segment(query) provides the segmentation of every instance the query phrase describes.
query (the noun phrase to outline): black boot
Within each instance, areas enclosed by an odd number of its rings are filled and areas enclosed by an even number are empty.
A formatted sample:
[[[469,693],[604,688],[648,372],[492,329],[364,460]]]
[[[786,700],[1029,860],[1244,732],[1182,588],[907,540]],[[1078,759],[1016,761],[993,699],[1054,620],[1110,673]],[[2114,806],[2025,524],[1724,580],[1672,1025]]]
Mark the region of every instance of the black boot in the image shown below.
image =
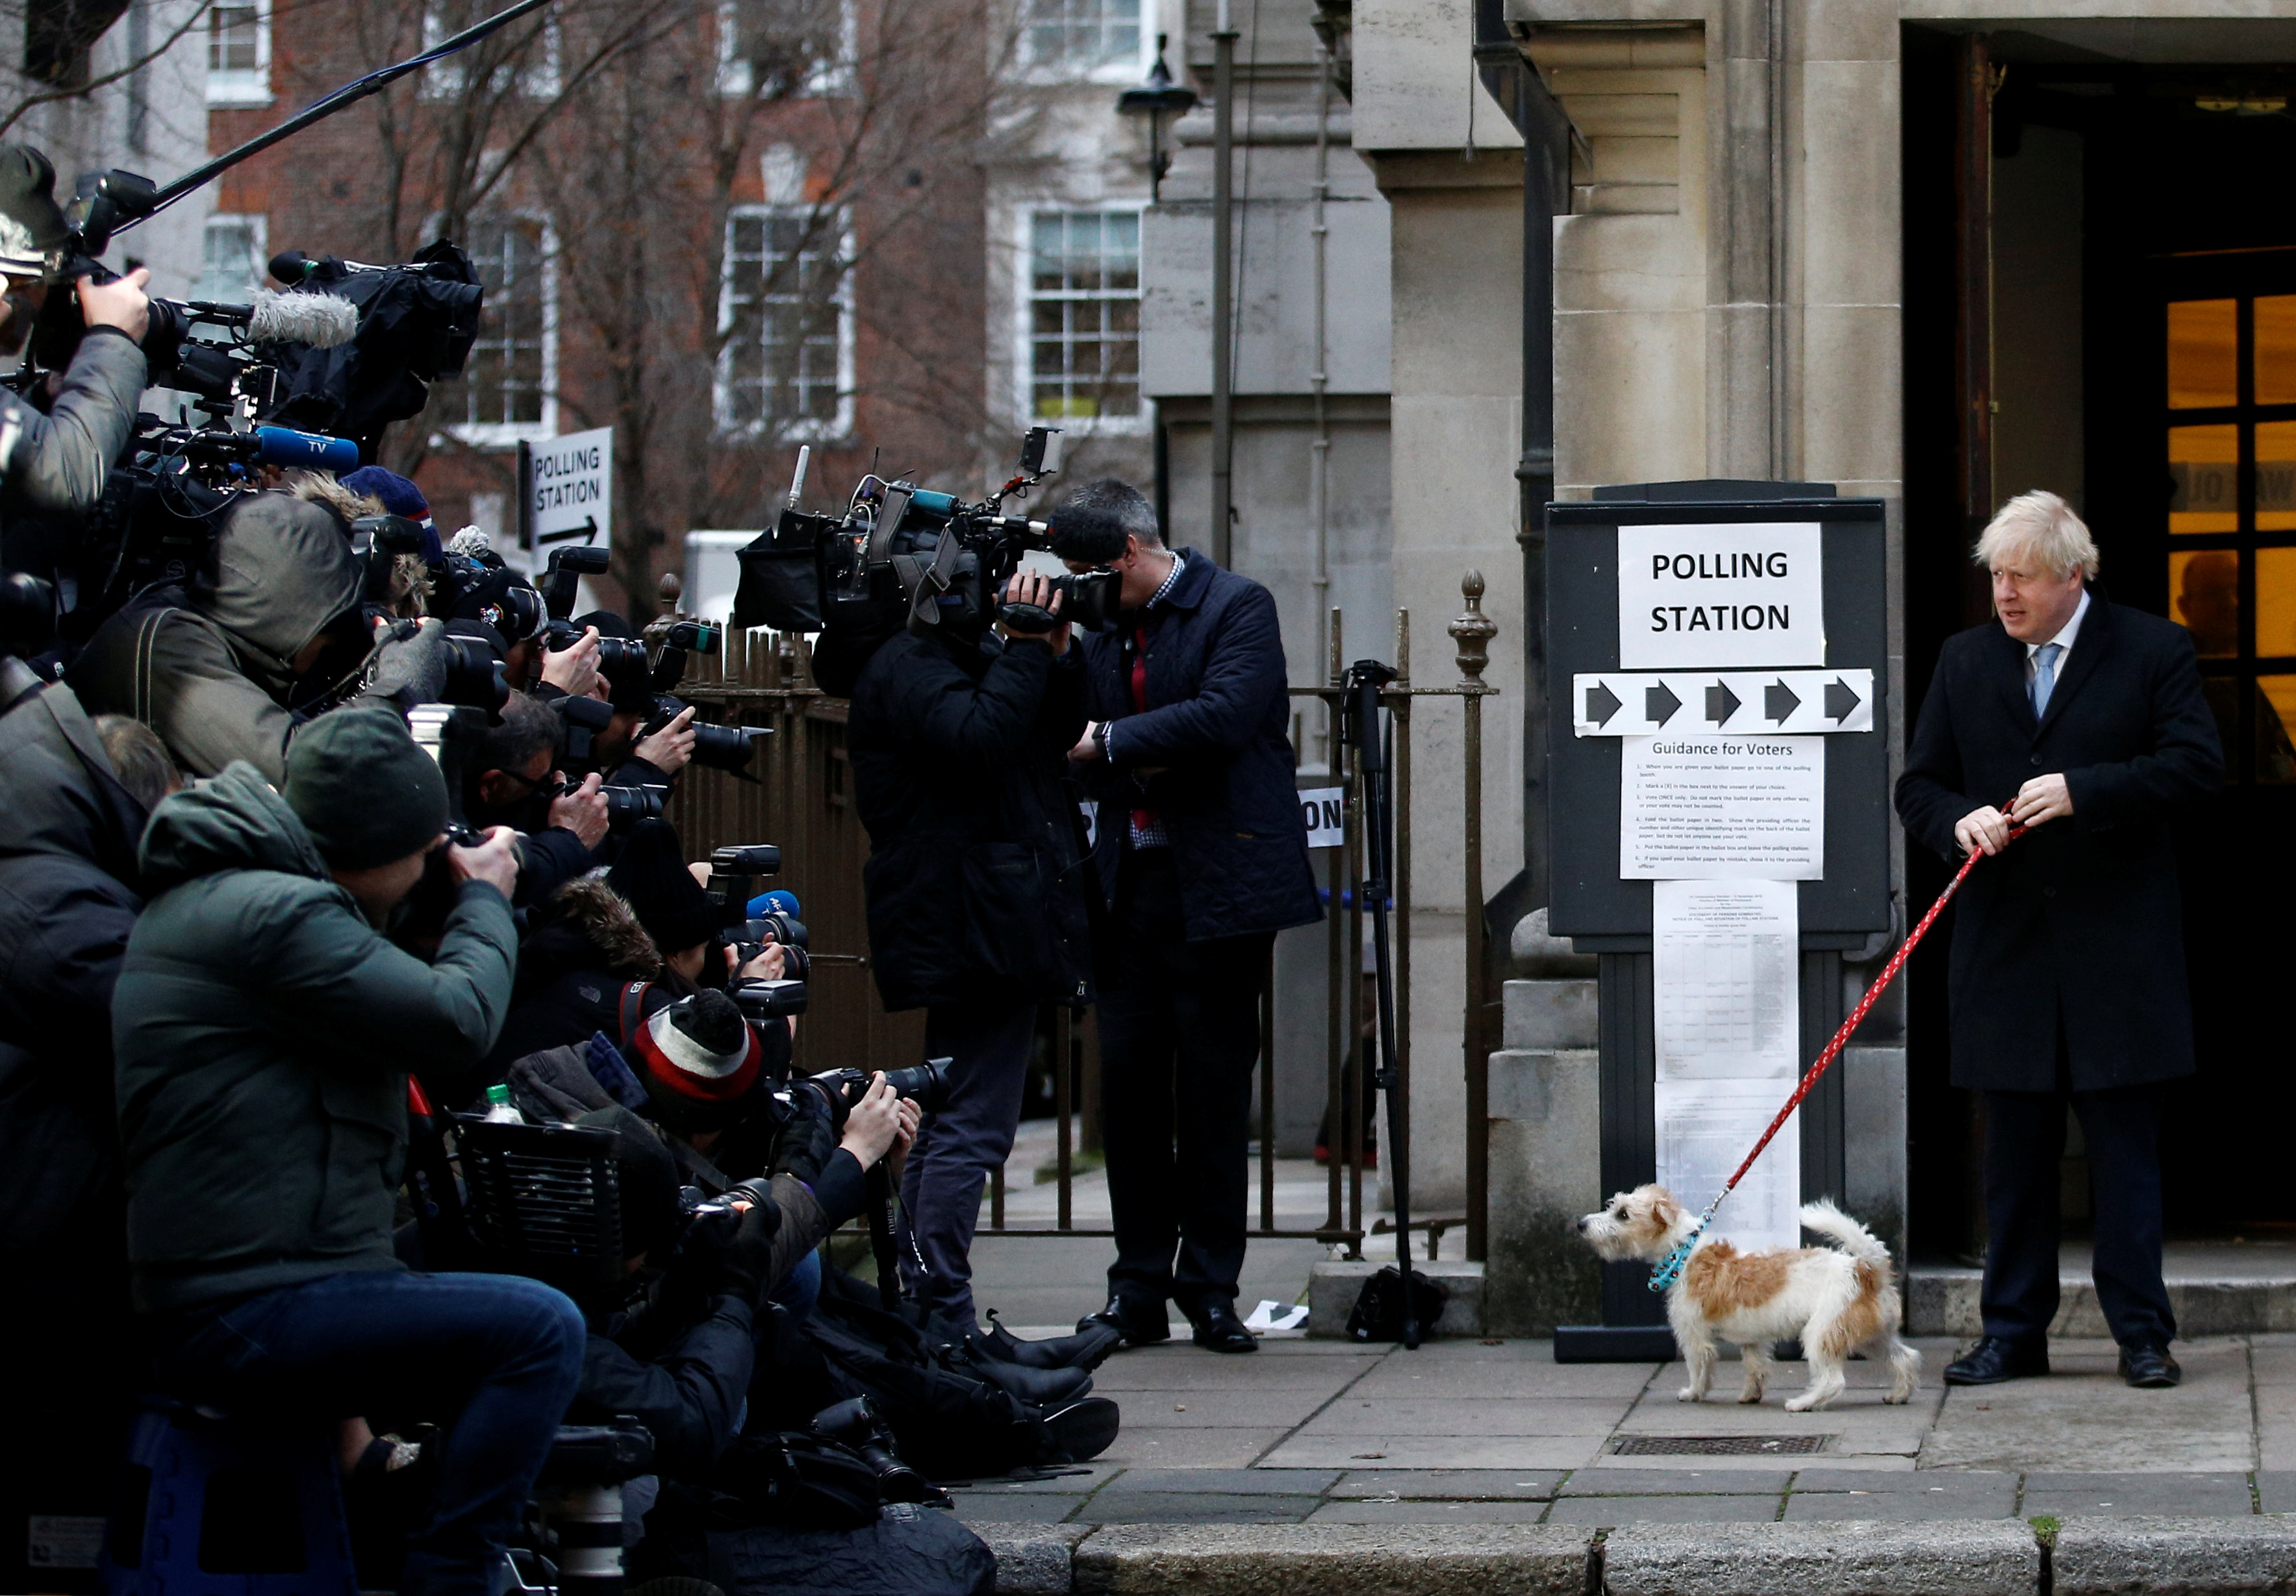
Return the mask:
[[[974,1349],[1008,1363],[1037,1369],[1078,1368],[1093,1371],[1112,1353],[1123,1338],[1120,1330],[1093,1318],[1085,1321],[1077,1335],[1029,1341],[1016,1337],[998,1322],[995,1310],[989,1311],[990,1329],[986,1336],[971,1339]]]

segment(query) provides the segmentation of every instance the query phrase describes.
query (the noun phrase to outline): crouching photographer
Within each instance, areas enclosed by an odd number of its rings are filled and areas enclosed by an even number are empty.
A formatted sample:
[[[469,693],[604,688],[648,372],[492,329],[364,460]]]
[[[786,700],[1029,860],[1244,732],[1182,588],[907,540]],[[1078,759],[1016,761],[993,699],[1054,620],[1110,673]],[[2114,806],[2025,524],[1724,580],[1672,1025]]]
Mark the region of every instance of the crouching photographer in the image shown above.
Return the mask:
[[[482,830],[502,823],[527,837],[516,901],[521,904],[543,901],[567,882],[589,872],[596,863],[595,850],[609,831],[609,807],[595,774],[571,785],[557,766],[563,732],[562,719],[538,700],[513,690],[504,705],[499,724],[488,728],[472,753],[463,796],[463,811],[469,823]]]
[[[467,1069],[486,1054],[508,1006],[516,941],[508,897],[518,869],[507,831],[447,851],[455,886],[434,961],[426,963],[394,947],[378,930],[416,883],[447,824],[446,780],[395,711],[365,706],[326,715],[297,738],[285,760],[283,797],[246,763],[159,804],[141,840],[140,872],[152,897],[128,941],[112,1010],[132,1286],[164,1389],[188,1401],[309,1420],[379,1412],[413,1413],[446,1426],[429,1514],[410,1544],[404,1590],[487,1596],[582,1368],[583,1322],[564,1295],[526,1278],[409,1274],[394,1252],[393,1226],[407,1146],[407,1068]]]
[[[1035,606],[1039,624],[1008,621],[1000,638],[989,627],[997,595],[983,589],[977,555],[968,552],[954,561],[953,587],[933,606],[935,625],[914,623],[872,654],[854,691],[848,733],[858,809],[873,842],[864,874],[873,967],[887,1009],[927,1008],[927,1053],[951,1058],[947,1101],[929,1118],[903,1180],[908,1289],[929,1320],[961,1341],[977,1333],[969,1256],[983,1183],[1013,1148],[1039,1004],[1089,1002],[1086,879],[1064,756],[1085,726],[1082,661],[1058,615],[1062,599],[1040,575],[1015,575],[1004,593],[1007,602]]]

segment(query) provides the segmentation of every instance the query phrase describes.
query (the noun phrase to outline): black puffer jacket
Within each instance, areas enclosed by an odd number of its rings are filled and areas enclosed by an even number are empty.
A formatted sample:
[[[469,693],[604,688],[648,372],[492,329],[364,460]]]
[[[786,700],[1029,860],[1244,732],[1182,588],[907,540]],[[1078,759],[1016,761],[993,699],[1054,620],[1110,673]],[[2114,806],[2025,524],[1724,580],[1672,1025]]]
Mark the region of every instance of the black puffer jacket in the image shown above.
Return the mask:
[[[56,1299],[59,1268],[126,1298],[125,1213],[113,1099],[111,1007],[122,958],[139,909],[135,851],[146,815],[114,777],[88,719],[68,687],[50,686],[0,720],[0,770],[6,771],[6,802],[0,805],[0,1279],[41,1281],[40,1293],[63,1323],[78,1318]]]
[[[899,634],[879,648],[861,674],[852,701],[848,734],[857,804],[873,847],[864,871],[872,961],[883,1002],[890,1011],[966,1001],[1081,1004],[1091,1000],[1087,894],[1098,890],[1080,854],[1080,823],[1065,757],[1085,728],[1083,651],[1073,646],[1057,660],[1044,641],[985,639],[976,646],[939,633]]]

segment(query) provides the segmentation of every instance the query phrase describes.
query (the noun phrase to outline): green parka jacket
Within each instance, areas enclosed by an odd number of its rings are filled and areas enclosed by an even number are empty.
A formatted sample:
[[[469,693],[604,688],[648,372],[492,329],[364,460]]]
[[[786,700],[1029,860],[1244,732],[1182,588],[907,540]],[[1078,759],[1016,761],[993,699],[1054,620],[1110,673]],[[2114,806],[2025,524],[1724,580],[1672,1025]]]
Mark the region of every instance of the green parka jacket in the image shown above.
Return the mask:
[[[114,1000],[113,1026],[135,1302],[144,1312],[214,1305],[295,1282],[355,1270],[393,1269],[392,1226],[406,1146],[406,1077],[410,1067],[452,1071],[485,1056],[509,1007],[517,939],[508,902],[491,885],[463,883],[432,964],[398,950],[373,930],[352,895],[334,882],[302,822],[250,765],[235,761],[215,781],[160,804],[141,842],[141,864],[150,900],[129,940]]]

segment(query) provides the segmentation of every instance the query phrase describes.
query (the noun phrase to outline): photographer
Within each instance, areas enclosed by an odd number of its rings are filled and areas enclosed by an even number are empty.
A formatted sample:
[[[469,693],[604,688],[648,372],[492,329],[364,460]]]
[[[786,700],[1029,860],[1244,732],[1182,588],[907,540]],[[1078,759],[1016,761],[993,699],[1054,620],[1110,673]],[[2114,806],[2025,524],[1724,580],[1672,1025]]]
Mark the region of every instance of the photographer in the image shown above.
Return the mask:
[[[147,376],[147,362],[139,344],[148,324],[147,271],[138,268],[125,277],[102,285],[85,276],[74,286],[86,331],[53,393],[44,395],[45,413],[15,395],[0,394],[0,465],[12,500],[40,511],[80,512],[92,508],[102,493],[107,473],[130,434]],[[70,239],[63,217],[53,196],[53,170],[45,156],[23,144],[0,143],[0,274],[6,276],[7,298],[0,306],[0,354],[21,351],[49,292],[65,291],[51,275]],[[13,548],[5,551],[10,569],[30,569]]]
[[[385,1411],[436,1418],[447,1426],[429,1520],[410,1543],[404,1586],[433,1596],[486,1596],[579,1374],[584,1327],[563,1295],[524,1278],[408,1274],[393,1251],[393,1227],[407,1142],[407,1066],[467,1069],[488,1051],[508,1003],[516,938],[508,902],[517,867],[507,831],[447,855],[457,888],[433,963],[401,953],[380,934],[442,839],[448,809],[444,778],[395,712],[365,706],[324,716],[299,738],[286,762],[283,798],[245,764],[160,804],[143,838],[140,863],[152,899],[130,937],[112,1008],[132,1284],[164,1389],[191,1401],[315,1420]]]
[[[952,1058],[948,1102],[929,1120],[906,1172],[902,1199],[914,1243],[902,1250],[920,1307],[964,1338],[977,1333],[968,1256],[984,1181],[1012,1150],[1039,1004],[1088,1002],[1087,874],[1063,757],[1085,727],[1082,652],[1070,648],[1068,625],[996,637],[986,630],[996,594],[974,593],[966,602],[941,605],[939,626],[914,626],[882,644],[863,668],[852,700],[848,730],[857,807],[873,842],[864,875],[873,968],[887,1009],[928,1008],[926,1052]],[[1013,577],[1004,596],[1057,612],[1062,602],[1041,575]]]
[[[594,850],[608,832],[607,805],[594,774],[570,789],[554,766],[562,729],[558,717],[546,707],[523,692],[512,691],[504,707],[499,724],[489,728],[473,753],[463,798],[468,823],[481,830],[502,823],[527,836],[516,902],[521,904],[545,900],[564,883],[590,871],[596,863]]]
[[[1085,641],[1094,723],[1070,755],[1100,800],[1095,855],[1111,904],[1102,962],[1111,984],[1099,1004],[1109,1177],[1119,1258],[1110,1269],[1111,1301],[1099,1317],[1136,1345],[1167,1338],[1166,1299],[1181,1306],[1201,1346],[1247,1354],[1258,1345],[1233,1310],[1245,1246],[1250,1076],[1260,1048],[1259,1004],[1275,931],[1319,920],[1288,734],[1287,676],[1275,602],[1267,589],[1191,550],[1168,551],[1148,501],[1124,483],[1105,479],[1079,489],[1052,514],[1052,547],[1074,570],[1112,569],[1121,577],[1121,625]]]
[[[590,694],[612,707],[614,718],[597,736],[594,751],[598,769],[608,772],[604,782],[611,786],[674,788],[676,778],[693,759],[696,740],[693,708],[687,706],[651,733],[643,730],[657,715],[656,698],[647,669],[636,668],[613,673],[600,671]],[[636,643],[637,634],[619,617],[596,610],[576,620],[599,636]]]
[[[438,621],[399,621],[372,635],[361,611],[366,575],[333,512],[287,491],[241,494],[226,511],[216,539],[214,577],[150,589],[100,625],[69,675],[89,710],[126,714],[153,729],[183,768],[199,776],[215,776],[234,760],[246,760],[275,785],[283,780],[291,740],[365,672],[360,700],[406,708],[439,698],[446,678],[445,641]]]

